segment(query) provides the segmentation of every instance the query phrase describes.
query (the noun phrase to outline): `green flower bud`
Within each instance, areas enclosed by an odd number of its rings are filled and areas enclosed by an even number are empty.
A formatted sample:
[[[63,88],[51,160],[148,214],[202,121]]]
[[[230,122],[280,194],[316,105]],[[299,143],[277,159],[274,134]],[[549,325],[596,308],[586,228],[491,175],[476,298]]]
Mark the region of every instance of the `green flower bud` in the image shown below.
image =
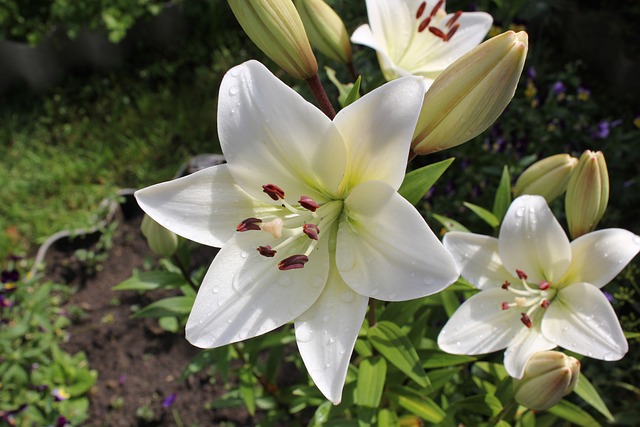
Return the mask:
[[[168,257],[174,254],[178,246],[178,239],[177,235],[164,227],[147,215],[145,215],[142,222],[141,227],[142,233],[146,239],[149,247],[154,254],[164,257]]]
[[[312,46],[328,57],[336,61],[348,64],[352,62],[352,52],[348,33],[341,19],[331,7],[322,0],[294,0],[294,3],[297,8]]]
[[[569,231],[573,239],[592,231],[597,225],[605,213],[609,197],[609,180],[607,166],[602,152],[593,152],[587,149],[582,155],[570,178],[565,199],[565,208]]]
[[[488,128],[504,110],[512,98],[522,71],[528,48],[528,34],[523,31],[519,32],[507,31],[480,44],[454,62],[439,75],[426,93],[422,109],[412,142],[412,148],[416,154],[427,154],[459,145],[473,138]]]
[[[316,75],[318,70],[318,66],[305,31],[301,18],[291,0],[228,0],[229,5],[245,32],[256,45],[270,58],[292,76],[302,79],[307,79]]]
[[[575,389],[579,378],[580,370],[580,363],[577,359],[556,351],[543,351],[534,354],[527,363],[524,374],[522,379],[514,379],[514,399],[520,404],[530,409],[542,411],[548,409],[556,404],[565,396]]]
[[[567,154],[558,154],[538,161],[528,167],[519,177],[513,189],[514,195],[517,197],[524,194],[535,195],[540,195],[544,197],[548,204],[562,194],[567,188],[571,173],[578,162],[578,159]]]

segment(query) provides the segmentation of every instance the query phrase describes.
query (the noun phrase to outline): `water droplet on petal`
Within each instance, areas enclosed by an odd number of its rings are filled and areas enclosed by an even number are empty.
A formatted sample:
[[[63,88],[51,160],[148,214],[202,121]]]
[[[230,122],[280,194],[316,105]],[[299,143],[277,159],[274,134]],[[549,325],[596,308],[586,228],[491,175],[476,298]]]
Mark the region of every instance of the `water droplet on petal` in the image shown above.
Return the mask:
[[[237,95],[239,92],[239,88],[236,86],[232,86],[231,88],[230,86],[229,93],[232,97],[233,96]]]
[[[603,359],[606,361],[611,361],[619,359],[615,356],[616,355],[612,353],[608,353],[604,355]]]
[[[298,325],[295,330],[295,332],[296,340],[300,342],[308,342],[312,339],[313,333],[312,329],[306,324],[302,324]]]
[[[329,342],[331,344],[335,343],[336,341],[337,340],[333,337],[330,337]]]
[[[636,245],[640,246],[640,236],[637,236],[637,235],[633,237],[633,241]]]
[[[380,291],[379,289],[375,288],[371,290],[371,296],[376,296]]]
[[[234,68],[230,70],[229,74],[233,77],[238,77],[239,75],[239,70],[236,68]]]
[[[522,217],[524,216],[525,208],[523,207],[519,207],[516,211],[516,216],[518,217]]]
[[[213,289],[212,287],[212,292],[215,294],[219,293],[220,289],[218,287],[214,287]]]
[[[392,294],[389,294],[388,298],[391,300],[394,300],[395,299],[397,295],[394,293],[390,293]]]
[[[243,340],[247,338],[250,333],[249,329],[245,328],[242,328],[239,333],[239,338]]]

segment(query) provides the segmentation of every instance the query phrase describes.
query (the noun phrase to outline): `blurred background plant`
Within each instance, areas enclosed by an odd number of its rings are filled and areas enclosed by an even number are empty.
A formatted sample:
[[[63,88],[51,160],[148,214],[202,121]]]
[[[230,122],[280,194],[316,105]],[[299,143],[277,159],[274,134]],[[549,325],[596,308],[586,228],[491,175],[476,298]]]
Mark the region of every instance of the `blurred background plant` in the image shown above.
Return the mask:
[[[6,90],[0,109],[0,257],[33,255],[39,243],[57,230],[92,225],[101,201],[120,187],[141,187],[172,178],[177,167],[190,156],[205,152],[219,152],[215,120],[216,97],[221,77],[232,66],[254,57],[263,60],[280,78],[311,100],[307,89],[278,70],[245,36],[225,2],[220,0],[185,0],[179,5],[189,26],[186,34],[158,50],[139,45],[119,69],[97,72],[91,68],[78,70],[44,93],[30,93],[24,85]],[[640,71],[640,40],[633,24],[640,20],[640,4],[633,0],[620,0],[613,9],[605,0],[524,1],[520,0],[447,1],[447,10],[485,10],[494,16],[495,30],[527,29],[531,48],[516,96],[501,118],[488,131],[460,147],[413,160],[413,168],[454,157],[454,162],[419,204],[434,230],[444,230],[434,213],[457,219],[474,232],[490,234],[496,230],[463,205],[463,200],[487,208],[492,206],[505,166],[513,182],[530,163],[561,152],[577,157],[586,149],[605,152],[610,176],[610,204],[599,228],[622,227],[640,235],[638,177],[640,126],[639,82],[635,77]],[[200,371],[239,378],[239,387],[218,400],[203,398],[211,409],[236,405],[266,412],[266,420],[305,419],[312,425],[372,419],[376,396],[354,396],[356,385],[372,372],[386,373],[387,384],[369,384],[370,388],[387,387],[391,396],[374,415],[380,420],[399,418],[404,425],[417,425],[419,417],[434,425],[453,413],[467,425],[496,424],[509,407],[510,381],[500,364],[501,354],[479,358],[447,355],[438,351],[434,339],[443,322],[472,290],[462,280],[444,293],[413,302],[379,306],[377,332],[365,331],[356,349],[357,367],[350,370],[343,404],[333,408],[302,375],[282,383],[282,363],[305,372],[293,346],[290,328],[234,346],[202,352],[185,370],[185,377]],[[0,38],[37,43],[55,26],[63,25],[71,38],[84,26],[106,29],[111,40],[123,42],[136,21],[158,14],[163,2],[130,0],[115,2],[49,2],[0,0]],[[582,373],[595,386],[618,425],[636,425],[639,418],[640,379],[638,281],[639,268],[636,260],[606,290],[631,343],[631,350],[621,362],[583,361]],[[70,356],[54,352],[23,351],[18,359],[11,359],[17,340],[29,349],[58,338],[65,325],[58,325],[27,340],[1,334],[8,356],[2,354],[0,374],[23,386],[7,402],[29,401],[33,419],[53,425],[58,415],[82,424],[82,391],[66,391],[78,399],[73,413],[64,412],[52,389],[70,386],[64,375],[79,375],[89,385],[89,368],[60,376]],[[1,294],[13,305],[0,311],[7,324],[22,324],[25,308],[53,304],[42,310],[64,324],[67,318],[57,316],[62,288],[31,278],[19,288],[30,296]],[[586,402],[572,393],[566,405],[541,415],[528,411],[514,415],[521,426],[562,424],[561,418],[582,426],[607,422],[608,415],[599,402]],[[148,280],[156,270],[175,279],[169,286],[179,290],[182,304],[141,309],[136,316],[157,316],[165,330],[179,333],[188,311],[179,309],[194,293],[177,264],[165,261],[133,276]],[[421,362],[421,371],[407,383],[397,361],[408,354],[386,356],[385,332],[407,342]],[[367,91],[383,82],[373,50],[354,46],[353,61]],[[326,0],[341,16],[350,33],[367,19],[364,1]],[[349,69],[318,54],[320,70],[331,66],[340,82],[352,82]],[[561,223],[565,224],[561,197],[550,205]],[[156,287],[131,280],[129,288],[152,292]],[[389,333],[383,322],[392,318],[400,326]],[[43,375],[36,385],[47,385],[49,391],[33,390],[35,375]],[[330,97],[336,99],[339,91],[325,78]],[[39,398],[52,403],[44,409],[34,404]],[[3,416],[17,407],[9,405],[0,409]],[[569,420],[567,413],[579,413],[583,418]],[[197,282],[202,270],[187,275]],[[31,372],[33,362],[44,368]]]

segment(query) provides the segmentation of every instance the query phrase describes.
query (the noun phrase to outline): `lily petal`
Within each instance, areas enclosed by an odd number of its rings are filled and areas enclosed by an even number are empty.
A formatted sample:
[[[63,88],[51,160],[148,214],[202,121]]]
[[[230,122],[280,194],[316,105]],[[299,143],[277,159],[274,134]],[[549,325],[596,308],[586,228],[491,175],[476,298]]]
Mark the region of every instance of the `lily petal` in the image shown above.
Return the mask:
[[[298,347],[306,367],[315,384],[326,397],[336,405],[340,403],[344,384],[351,355],[367,309],[368,298],[355,293],[345,284],[334,264],[330,272],[327,284],[320,297],[312,307],[295,321],[295,331]]]
[[[454,258],[461,271],[460,275],[479,289],[486,289],[492,287],[500,287],[507,280],[511,281],[513,277],[505,269],[500,258],[498,251],[498,239],[492,237],[472,233],[452,231],[445,234],[443,241],[444,246],[451,254]]]
[[[504,355],[504,366],[509,375],[514,378],[522,378],[527,362],[532,355],[538,352],[553,349],[557,344],[547,339],[539,330],[539,323],[535,324],[532,327],[527,329],[526,327],[522,326],[518,335],[514,340],[514,342],[510,343]]]
[[[500,257],[507,271],[514,276],[516,268],[527,274],[531,282],[539,282],[545,280],[552,283],[559,280],[567,271],[571,261],[571,247],[568,239],[562,228],[549,208],[544,198],[540,196],[524,195],[514,200],[504,218],[499,235],[499,249]]]
[[[234,234],[238,223],[243,219],[252,216],[260,203],[246,193],[238,186],[230,173],[227,165],[219,165],[202,170],[182,178],[154,185],[135,192],[136,200],[145,212],[157,222],[178,235],[205,245],[220,247]]]
[[[386,48],[381,47],[387,44],[377,38],[376,38],[368,24],[363,24],[355,30],[351,37],[351,42],[369,47],[375,50],[383,73],[386,80],[390,81],[400,77],[411,76],[410,72],[397,66],[387,53]]]
[[[346,216],[341,219],[336,244],[336,260],[339,271],[348,286],[360,294],[388,301],[401,301],[420,297],[438,292],[457,279],[458,271],[454,260],[442,245],[415,208],[387,184],[379,181],[367,181],[354,189],[345,202]]]
[[[343,109],[334,117],[334,122],[346,145],[349,162],[341,189],[344,193],[362,181],[377,180],[386,182],[395,189],[399,188],[404,178],[406,162],[414,129],[419,115],[426,87],[422,79],[415,77],[406,77],[383,85]]]
[[[270,201],[269,197],[262,192],[262,185],[269,184],[277,185],[285,191],[285,199],[294,204],[302,194],[321,202],[328,200],[327,194],[335,194],[344,173],[346,161],[344,144],[332,123],[323,113],[278,79],[258,61],[249,61],[231,69],[223,79],[220,90],[217,121],[221,146],[235,180],[246,191],[259,200]]]
[[[563,285],[578,282],[586,282],[599,288],[603,287],[622,271],[627,265],[640,251],[640,237],[626,230],[620,229],[607,229],[592,232],[584,235],[571,242],[572,254],[572,260],[568,272],[562,280]]]
[[[438,337],[438,344],[441,349],[451,354],[467,354],[471,355],[488,353],[506,348],[524,327],[520,320],[520,313],[515,309],[502,310],[501,306],[503,302],[513,302],[513,295],[499,288],[492,288],[480,292],[474,295],[460,306],[442,329]]]
[[[549,307],[542,321],[542,331],[544,335],[554,340],[557,345],[580,354],[603,360],[620,360],[628,350],[628,345],[615,312],[604,295],[598,288],[587,283],[575,283],[560,290],[555,300]]]
[[[414,11],[409,9],[415,1],[393,0],[367,0],[366,3],[369,24],[373,33],[377,36],[378,42],[384,50],[386,50],[391,58],[398,58],[402,55],[414,32],[415,24],[412,19],[417,8],[417,4]]]
[[[302,269],[282,271],[277,268],[277,258],[267,258],[260,256],[256,250],[264,237],[261,232],[237,233],[228,241],[217,255],[204,278],[186,325],[186,337],[193,345],[203,348],[217,347],[253,337],[270,331],[296,318],[307,310],[316,302],[324,287],[328,276],[329,264],[328,239],[321,239],[310,260]],[[279,254],[285,257],[289,254]]]

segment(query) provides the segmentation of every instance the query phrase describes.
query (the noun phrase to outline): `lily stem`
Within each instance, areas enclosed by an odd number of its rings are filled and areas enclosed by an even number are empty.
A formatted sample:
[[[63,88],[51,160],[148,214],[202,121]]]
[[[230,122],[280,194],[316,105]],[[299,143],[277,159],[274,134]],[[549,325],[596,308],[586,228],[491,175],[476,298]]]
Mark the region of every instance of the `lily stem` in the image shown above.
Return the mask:
[[[376,304],[374,299],[370,298],[369,301],[369,310],[367,314],[367,318],[368,320],[369,326],[374,326],[376,323]]]
[[[321,111],[326,115],[332,120],[337,115],[331,103],[323,86],[317,73],[313,76],[305,80],[310,89],[314,96]]]

